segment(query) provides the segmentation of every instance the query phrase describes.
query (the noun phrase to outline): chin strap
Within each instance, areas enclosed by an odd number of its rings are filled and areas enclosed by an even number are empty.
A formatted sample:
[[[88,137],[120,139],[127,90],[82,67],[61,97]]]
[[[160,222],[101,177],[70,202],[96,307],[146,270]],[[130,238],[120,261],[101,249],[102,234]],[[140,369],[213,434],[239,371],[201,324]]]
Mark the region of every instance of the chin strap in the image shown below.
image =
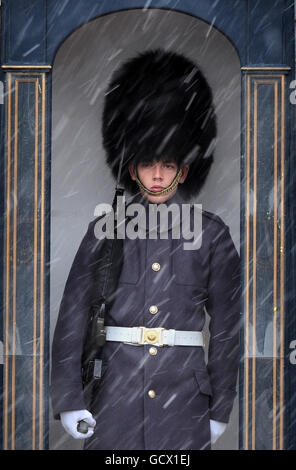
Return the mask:
[[[135,169],[136,181],[138,185],[142,190],[151,195],[157,196],[166,194],[171,191],[178,185],[180,177],[181,177],[182,173],[182,168],[179,169],[170,185],[160,191],[156,191],[156,192],[150,190],[146,187],[143,184],[140,180],[138,176],[137,169],[135,165]]]

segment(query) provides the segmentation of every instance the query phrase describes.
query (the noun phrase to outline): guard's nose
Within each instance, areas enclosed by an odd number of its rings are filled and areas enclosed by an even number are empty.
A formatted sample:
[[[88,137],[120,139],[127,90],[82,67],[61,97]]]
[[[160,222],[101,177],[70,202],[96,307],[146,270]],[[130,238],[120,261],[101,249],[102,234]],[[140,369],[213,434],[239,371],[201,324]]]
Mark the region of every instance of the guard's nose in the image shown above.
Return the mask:
[[[163,176],[162,173],[161,167],[159,163],[158,163],[153,166],[153,179],[162,179]]]

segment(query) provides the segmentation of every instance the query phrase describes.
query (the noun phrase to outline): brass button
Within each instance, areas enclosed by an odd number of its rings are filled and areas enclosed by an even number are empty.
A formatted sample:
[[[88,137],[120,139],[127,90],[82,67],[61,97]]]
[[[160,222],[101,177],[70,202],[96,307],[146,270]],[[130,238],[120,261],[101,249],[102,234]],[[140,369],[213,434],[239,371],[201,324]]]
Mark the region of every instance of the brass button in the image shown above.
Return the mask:
[[[154,390],[150,390],[148,392],[148,396],[151,398],[153,398],[157,395],[156,394]]]
[[[160,269],[160,264],[158,262],[154,262],[152,265],[152,269],[155,271],[159,271]]]
[[[149,353],[152,355],[156,355],[157,353],[158,352],[156,347],[150,347],[149,349]]]
[[[154,305],[150,306],[149,310],[151,314],[156,314],[158,311],[158,307]]]

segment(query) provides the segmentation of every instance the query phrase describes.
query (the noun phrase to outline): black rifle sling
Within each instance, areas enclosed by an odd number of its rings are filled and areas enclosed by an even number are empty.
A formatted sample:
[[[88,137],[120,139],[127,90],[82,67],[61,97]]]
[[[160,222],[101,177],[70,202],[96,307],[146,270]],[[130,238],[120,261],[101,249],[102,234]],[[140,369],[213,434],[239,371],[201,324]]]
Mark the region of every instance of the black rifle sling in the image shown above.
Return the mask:
[[[123,263],[123,239],[117,239],[117,222],[114,225],[114,238],[102,240],[97,269],[97,279],[98,283],[96,296],[97,302],[91,306],[84,342],[82,356],[82,377],[84,385],[96,378],[100,378],[102,361],[99,359],[102,348],[106,340],[106,333],[104,327],[104,323],[107,312],[113,302],[117,287]],[[123,157],[123,153],[120,162],[115,194],[112,205],[114,217],[117,218],[117,197],[123,195],[124,189],[119,186]]]
[[[103,263],[104,272],[102,277],[103,283],[102,291],[100,292],[101,298],[97,326],[97,333],[96,342],[98,347],[103,346],[106,340],[106,334],[104,328],[104,320],[108,306],[112,303],[113,297],[116,291],[119,276],[121,271],[123,260],[123,240],[117,238],[117,224],[116,222],[114,225],[114,239],[109,239],[105,238],[104,245],[106,264]],[[118,197],[123,195],[124,191],[124,188],[120,187],[120,181],[124,152],[124,147],[119,164],[119,169],[117,177],[116,188],[112,205],[115,221],[117,222],[117,208]]]

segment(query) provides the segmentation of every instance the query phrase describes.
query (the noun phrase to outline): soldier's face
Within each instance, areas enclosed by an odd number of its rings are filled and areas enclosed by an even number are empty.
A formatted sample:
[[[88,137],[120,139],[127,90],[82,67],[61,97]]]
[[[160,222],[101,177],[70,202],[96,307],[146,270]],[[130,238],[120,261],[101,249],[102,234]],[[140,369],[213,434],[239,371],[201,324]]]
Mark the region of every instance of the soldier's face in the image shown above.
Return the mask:
[[[150,190],[156,192],[165,188],[171,184],[177,172],[178,168],[176,163],[168,160],[166,161],[158,161],[154,160],[153,162],[142,162],[138,164],[137,171],[139,178],[144,186]],[[168,200],[176,193],[178,186],[176,186],[173,190],[168,192],[167,194],[154,196],[149,194],[146,192],[141,190],[143,196],[153,203],[162,203]],[[182,174],[179,183],[183,183],[187,176],[189,168],[187,165],[182,168]],[[134,169],[134,165],[130,165],[129,169],[131,177],[134,181],[136,178]]]

